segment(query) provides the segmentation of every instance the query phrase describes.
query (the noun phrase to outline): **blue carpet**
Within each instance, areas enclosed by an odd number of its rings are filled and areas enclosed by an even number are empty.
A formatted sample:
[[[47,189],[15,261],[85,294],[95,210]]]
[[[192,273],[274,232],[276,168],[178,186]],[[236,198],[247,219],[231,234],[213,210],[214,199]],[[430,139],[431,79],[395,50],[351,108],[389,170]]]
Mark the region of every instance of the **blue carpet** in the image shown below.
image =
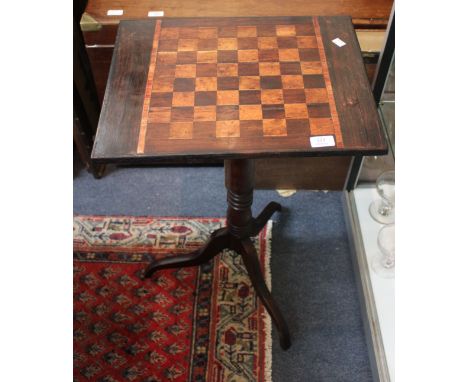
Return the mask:
[[[276,191],[255,191],[253,211],[256,216],[269,201],[278,201],[284,208],[282,212],[274,215],[271,268],[273,294],[289,325],[293,346],[285,353],[279,346],[275,330],[273,334],[273,382],[318,381],[355,381],[364,382],[372,380],[350,254],[341,201],[341,192],[326,192],[300,191],[288,198],[281,197]],[[224,185],[224,170],[220,167],[118,168],[110,168],[104,178],[96,181],[87,171],[81,171],[74,181],[74,210],[76,214],[180,216],[225,216],[226,196]]]

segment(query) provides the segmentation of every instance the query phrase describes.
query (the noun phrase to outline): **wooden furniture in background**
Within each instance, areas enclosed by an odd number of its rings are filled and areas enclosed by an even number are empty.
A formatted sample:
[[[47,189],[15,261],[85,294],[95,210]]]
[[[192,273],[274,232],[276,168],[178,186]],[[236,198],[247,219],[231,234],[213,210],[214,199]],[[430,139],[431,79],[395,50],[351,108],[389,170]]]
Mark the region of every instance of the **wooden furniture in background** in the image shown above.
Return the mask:
[[[358,42],[349,17],[246,17],[242,18],[171,18],[137,21],[121,21],[92,157],[98,163],[154,164],[164,161],[188,158],[224,160],[228,207],[226,227],[213,232],[206,245],[193,253],[159,260],[149,265],[144,274],[148,277],[159,269],[198,265],[210,259],[227,247],[241,255],[255,289],[270,315],[278,331],[282,348],[287,349],[291,344],[287,325],[263,279],[259,262],[251,237],[256,236],[274,212],[282,210],[278,203],[270,202],[257,218],[252,218],[255,158],[267,158],[360,155],[378,155],[386,153],[387,147],[363,64]],[[311,144],[311,137],[324,138],[333,138],[333,144],[318,147]],[[347,43],[340,48],[331,41],[337,37]]]

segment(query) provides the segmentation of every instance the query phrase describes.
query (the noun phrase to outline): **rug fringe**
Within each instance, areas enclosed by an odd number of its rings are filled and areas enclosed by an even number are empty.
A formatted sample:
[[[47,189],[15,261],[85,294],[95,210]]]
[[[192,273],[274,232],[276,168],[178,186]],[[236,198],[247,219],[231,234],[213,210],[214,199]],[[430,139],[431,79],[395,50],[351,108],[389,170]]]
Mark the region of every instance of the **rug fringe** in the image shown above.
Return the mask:
[[[272,321],[270,316],[266,310],[264,312],[265,344],[265,371],[264,369],[265,382],[272,382]],[[272,227],[273,221],[269,220],[267,224],[266,237],[266,243],[264,275],[267,286],[271,292],[271,269],[270,265],[271,253],[271,247]]]

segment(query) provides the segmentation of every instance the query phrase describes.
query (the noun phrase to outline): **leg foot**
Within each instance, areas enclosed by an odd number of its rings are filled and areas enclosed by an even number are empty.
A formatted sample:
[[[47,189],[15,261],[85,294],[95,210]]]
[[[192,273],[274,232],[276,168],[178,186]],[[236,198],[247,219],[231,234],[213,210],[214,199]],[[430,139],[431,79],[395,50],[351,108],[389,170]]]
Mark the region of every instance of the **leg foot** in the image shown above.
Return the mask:
[[[254,287],[257,293],[271,317],[278,331],[280,339],[280,344],[283,350],[287,350],[291,345],[289,331],[286,323],[270,292],[267,287],[263,278],[256,250],[251,240],[248,238],[240,241],[240,248],[236,248],[241,255],[251,280]]]
[[[281,211],[281,207],[282,208],[280,204],[276,202],[270,202],[256,218],[254,218],[253,222],[253,226],[251,234],[251,237],[256,236],[266,224],[273,214],[278,211]]]
[[[171,257],[153,261],[146,269],[144,273],[144,278],[148,278],[155,272],[160,269],[175,268],[193,266],[198,266],[208,261],[215,256],[225,248],[227,248],[229,244],[229,236],[226,228],[221,228],[213,233],[207,243],[199,249],[193,252],[179,256]]]

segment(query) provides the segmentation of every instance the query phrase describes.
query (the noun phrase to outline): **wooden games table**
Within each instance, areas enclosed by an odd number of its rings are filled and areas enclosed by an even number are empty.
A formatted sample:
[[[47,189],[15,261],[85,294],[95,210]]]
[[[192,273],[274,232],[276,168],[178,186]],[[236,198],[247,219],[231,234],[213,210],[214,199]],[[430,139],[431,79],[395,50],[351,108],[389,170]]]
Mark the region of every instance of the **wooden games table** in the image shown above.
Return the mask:
[[[147,278],[159,269],[198,265],[209,260],[226,248],[232,249],[241,255],[255,290],[275,323],[283,350],[291,345],[287,325],[263,279],[256,251],[251,240],[281,206],[273,201],[256,218],[252,217],[251,207],[253,199],[255,158],[295,156],[378,155],[387,153],[387,147],[365,71],[357,39],[349,17],[300,17],[202,18],[168,18],[128,21],[120,23],[92,157],[96,163],[154,164],[162,160],[186,158],[224,160],[227,195],[227,226],[212,233],[210,240],[201,248],[190,254],[153,261],[145,271]]]

